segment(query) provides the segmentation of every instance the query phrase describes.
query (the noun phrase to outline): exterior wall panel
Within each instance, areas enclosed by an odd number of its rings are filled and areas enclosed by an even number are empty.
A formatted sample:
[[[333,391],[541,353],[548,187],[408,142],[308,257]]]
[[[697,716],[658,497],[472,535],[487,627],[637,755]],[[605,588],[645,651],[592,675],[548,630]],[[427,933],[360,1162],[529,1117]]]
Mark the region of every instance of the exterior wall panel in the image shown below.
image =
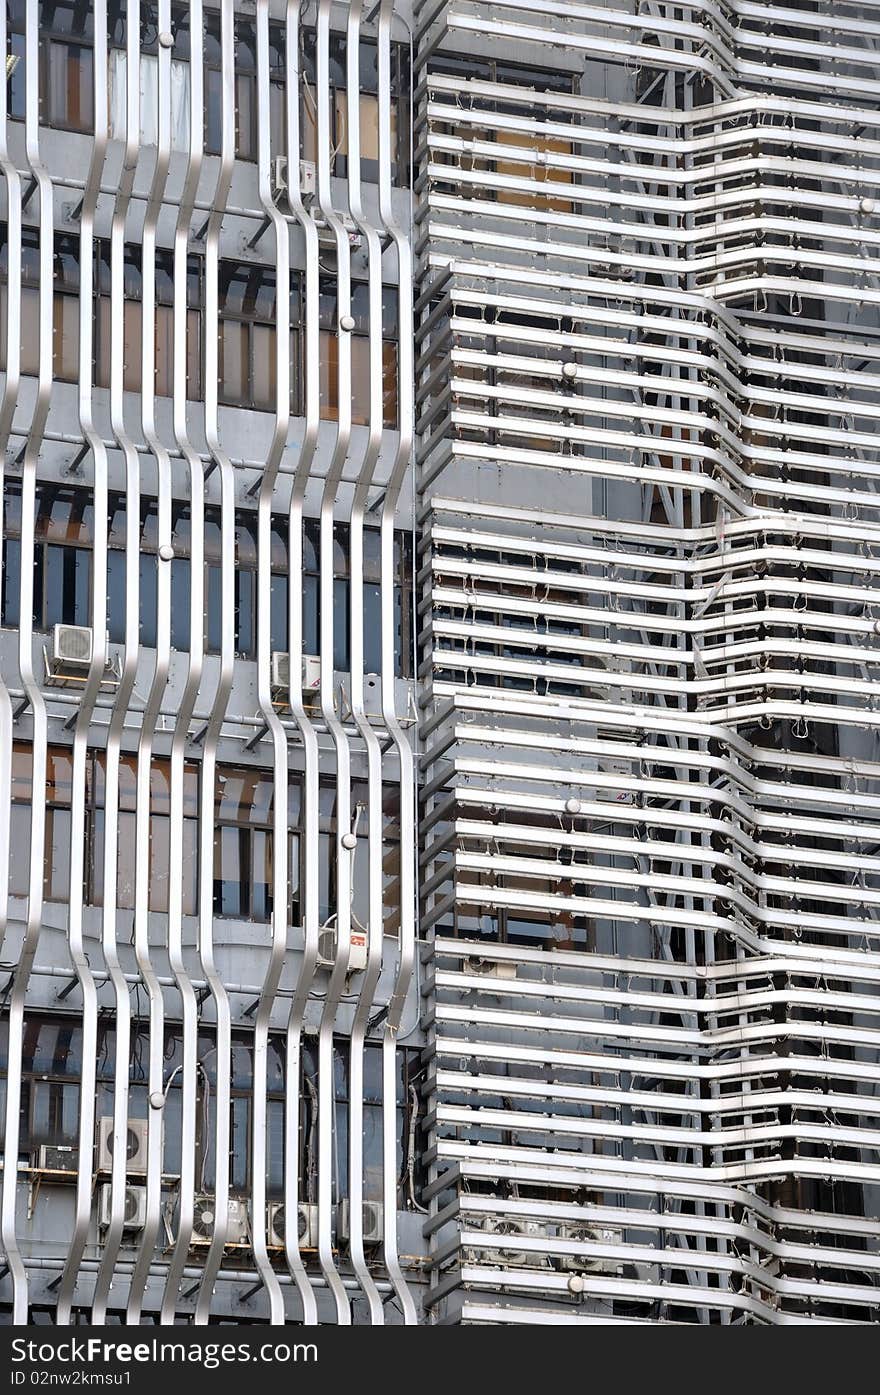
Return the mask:
[[[0,623],[0,913],[5,1074],[0,1303],[12,1321],[337,1323],[872,1322],[878,1319],[877,997],[876,504],[876,35],[872,6],[480,3],[257,5],[9,0],[0,23],[9,59],[0,115],[0,338],[3,584]]]

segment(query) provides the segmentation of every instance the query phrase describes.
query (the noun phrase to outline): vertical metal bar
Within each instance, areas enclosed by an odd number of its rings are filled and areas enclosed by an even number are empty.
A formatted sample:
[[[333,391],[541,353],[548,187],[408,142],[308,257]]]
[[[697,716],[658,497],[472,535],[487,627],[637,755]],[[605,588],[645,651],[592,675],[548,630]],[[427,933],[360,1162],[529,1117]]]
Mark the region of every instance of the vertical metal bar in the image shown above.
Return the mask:
[[[68,950],[83,997],[82,1020],[82,1057],[78,1141],[80,1159],[87,1158],[93,1145],[95,1124],[97,994],[83,939],[83,906],[87,745],[90,723],[105,668],[106,653],[107,454],[102,438],[96,433],[93,415],[92,356],[93,322],[91,284],[94,216],[107,138],[107,79],[106,46],[96,44],[94,67],[94,97],[97,116],[91,162],[84,196],[80,240],[81,251],[78,407],[84,439],[90,444],[94,462],[94,511],[91,604],[92,650],[88,673],[76,719],[72,755],[68,913]],[[86,1242],[91,1210],[91,1173],[80,1165],[77,1176],[73,1235],[69,1246],[57,1299],[58,1322],[69,1321],[79,1264]],[[106,4],[101,0],[95,7],[95,30],[106,34]],[[51,364],[52,319],[40,331],[45,329],[47,354]],[[51,271],[48,267],[47,308],[52,310]],[[51,227],[52,209],[47,210]]]
[[[268,1298],[271,1323],[280,1325],[285,1320],[283,1294],[268,1257],[266,1193],[268,1032],[286,952],[290,901],[287,811],[287,739],[273,706],[270,687],[271,645],[270,626],[272,501],[286,442],[290,415],[290,261],[288,224],[273,202],[271,182],[268,0],[258,0],[257,13],[258,113],[258,178],[260,203],[274,230],[276,275],[275,350],[276,394],[273,430],[258,495],[257,602],[257,684],[259,705],[273,744],[273,774],[271,950],[263,979],[255,1022],[251,1165],[254,1255]],[[289,1223],[295,1226],[295,1211]]]
[[[351,1323],[350,1304],[332,1256],[332,1230],[334,1193],[333,1157],[334,1061],[333,1038],[338,1004],[345,985],[350,955],[352,854],[341,843],[351,826],[350,757],[348,739],[336,715],[334,681],[334,507],[351,436],[351,343],[349,330],[342,329],[351,312],[349,244],[344,226],[334,207],[331,180],[331,149],[329,44],[331,0],[320,0],[317,24],[317,69],[316,92],[317,116],[317,192],[320,211],[335,240],[336,258],[337,413],[334,441],[321,496],[320,517],[320,703],[322,715],[332,737],[336,761],[335,840],[331,856],[335,862],[336,901],[335,905],[336,953],[321,1016],[318,1047],[318,1245],[321,1268],[336,1303],[337,1323]]]
[[[224,214],[231,184],[235,149],[234,68],[235,38],[233,0],[222,0],[221,17],[222,132],[220,166],[206,235],[204,315],[201,328],[204,353],[205,429],[208,447],[219,468],[221,499],[221,646],[219,679],[205,734],[199,793],[199,841],[198,892],[200,957],[216,1011],[215,1048],[214,1201],[215,1217],[228,1215],[230,1169],[231,1054],[232,1050],[230,1001],[214,956],[214,917],[213,894],[217,747],[232,685],[234,666],[235,609],[235,487],[233,466],[221,443],[218,406],[219,251]],[[195,1323],[208,1324],[216,1279],[223,1257],[227,1226],[215,1225],[196,1302]]]
[[[288,200],[304,237],[305,259],[301,361],[304,372],[305,417],[302,442],[297,456],[288,514],[288,627],[290,704],[303,747],[301,897],[304,938],[302,958],[288,1016],[286,1042],[285,1154],[285,1215],[295,1217],[300,1196],[300,1162],[303,1152],[300,1099],[302,1064],[302,1035],[306,1009],[315,978],[319,930],[319,752],[314,722],[305,709],[303,689],[303,504],[314,463],[319,429],[320,352],[319,347],[319,258],[317,228],[302,203],[300,172],[300,8],[296,0],[287,0],[285,35]],[[304,1324],[317,1320],[317,1305],[300,1250],[297,1229],[289,1223],[285,1229],[285,1257],[297,1286]]]
[[[171,606],[171,566],[157,564],[156,657],[149,683],[137,747],[135,838],[134,942],[137,966],[147,993],[149,1034],[147,1166],[146,1177],[146,1214],[130,1283],[126,1317],[133,1326],[140,1322],[155,1246],[161,1225],[164,1127],[164,1104],[167,1094],[164,1067],[166,1005],[151,951],[150,858],[152,766],[155,739],[170,666]],[[171,161],[171,52],[160,44],[157,62],[157,147],[147,199],[142,240],[141,421],[145,441],[155,461],[157,484],[157,548],[171,549],[171,465],[168,449],[160,438],[156,416],[155,386],[156,342],[156,237]],[[170,0],[159,0],[158,15],[160,31],[167,33],[170,21]],[[126,575],[140,564],[140,547],[136,553],[126,550]]]
[[[119,800],[119,769],[122,738],[136,678],[139,655],[139,627],[140,605],[139,566],[125,567],[125,646],[119,685],[114,698],[107,737],[104,784],[104,816],[102,946],[114,993],[113,1145],[111,1183],[110,1224],[103,1236],[103,1250],[93,1292],[91,1319],[94,1324],[103,1323],[124,1231],[131,1033],[130,992],[119,957],[117,935]],[[140,5],[135,1],[127,16],[127,78],[125,128],[122,171],[111,231],[111,283],[110,314],[111,336],[110,397],[111,425],[124,457],[126,486],[126,559],[139,555],[140,513],[140,458],[126,427],[124,411],[125,323],[124,280],[126,218],[134,185],[140,141]],[[95,46],[106,52],[107,34],[95,31]],[[92,567],[101,565],[96,552]]]
[[[204,655],[204,483],[202,463],[190,440],[187,402],[188,255],[191,220],[202,167],[204,132],[203,73],[203,0],[193,0],[190,6],[189,129],[186,170],[178,207],[173,250],[173,421],[175,441],[187,469],[191,536],[189,653],[186,679],[179,703],[171,746],[170,769],[168,903],[168,956],[180,998],[182,1025],[181,1100],[181,1154],[177,1230],[162,1300],[161,1321],[172,1322],[177,1307],[179,1287],[192,1236],[195,1204],[195,1165],[198,1095],[198,1007],[184,953],[182,915],[184,832],[185,758],[190,723],[202,683]],[[228,1216],[215,1216],[215,1228],[225,1230]],[[159,569],[171,565],[159,559]]]
[[[405,478],[413,469],[414,395],[412,256],[408,233],[398,226],[392,204],[392,165],[390,101],[392,0],[381,0],[379,15],[378,62],[379,84],[379,214],[396,250],[398,291],[398,393],[399,435],[398,446],[381,513],[381,680],[383,717],[398,754],[400,789],[400,921],[399,958],[383,1039],[384,1254],[386,1266],[406,1324],[416,1323],[416,1308],[400,1267],[397,1239],[396,1044],[403,1009],[413,974],[415,947],[415,765],[413,751],[395,710],[394,675],[394,531],[395,515]]]
[[[353,1267],[366,1297],[371,1324],[384,1323],[384,1310],[379,1292],[367,1266],[363,1234],[364,1166],[363,1147],[364,1101],[364,1048],[366,1033],[382,968],[383,946],[382,888],[383,796],[381,748],[365,711],[363,520],[379,457],[383,430],[382,291],[382,250],[377,229],[365,216],[361,183],[360,130],[360,29],[363,7],[362,0],[350,5],[346,38],[348,157],[348,197],[350,213],[366,244],[369,305],[369,401],[368,426],[350,510],[350,709],[367,756],[367,966],[359,985],[350,1038],[349,1099],[349,1246]],[[354,872],[356,853],[351,854]]]
[[[28,1313],[28,1279],[18,1239],[16,1209],[18,1185],[17,1166],[19,1152],[22,1058],[25,999],[40,935],[42,917],[46,803],[47,721],[45,702],[35,674],[33,624],[36,480],[39,453],[48,411],[52,377],[51,347],[52,339],[52,185],[40,158],[39,135],[38,0],[28,0],[25,13],[25,152],[30,177],[37,182],[40,280],[39,295],[39,360],[35,402],[28,431],[23,462],[18,656],[22,684],[33,714],[31,774],[32,792],[28,878],[27,918],[9,1002],[9,1041],[4,1150],[15,1166],[4,1168],[0,1229],[13,1289],[12,1321],[25,1324]],[[9,284],[8,350],[13,376],[20,363],[21,303],[20,286],[21,240],[20,205],[10,208],[8,261],[12,271]]]

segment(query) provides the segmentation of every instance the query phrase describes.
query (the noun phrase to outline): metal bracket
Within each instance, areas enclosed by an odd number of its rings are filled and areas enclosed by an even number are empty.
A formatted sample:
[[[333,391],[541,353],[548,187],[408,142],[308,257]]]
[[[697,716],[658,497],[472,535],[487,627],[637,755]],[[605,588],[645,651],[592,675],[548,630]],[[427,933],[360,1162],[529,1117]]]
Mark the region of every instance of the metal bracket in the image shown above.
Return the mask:
[[[269,730],[269,724],[264,722],[255,735],[245,743],[244,750],[248,751],[252,751],[267,734]]]
[[[65,467],[64,474],[78,476],[80,473],[79,467],[91,448],[88,443],[84,443],[68,466]]]
[[[246,241],[245,245],[248,250],[254,250],[257,244],[269,228],[272,220],[269,215],[265,215],[263,218],[257,231],[251,238]]]

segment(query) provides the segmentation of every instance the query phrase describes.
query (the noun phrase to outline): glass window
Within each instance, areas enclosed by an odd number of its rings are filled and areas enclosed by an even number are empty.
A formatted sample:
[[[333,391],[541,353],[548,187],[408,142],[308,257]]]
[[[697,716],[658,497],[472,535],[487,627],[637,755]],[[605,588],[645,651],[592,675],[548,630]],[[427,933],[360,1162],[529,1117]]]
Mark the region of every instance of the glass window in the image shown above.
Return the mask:
[[[97,287],[94,328],[95,336],[95,383],[107,389],[110,385],[110,367],[116,356],[122,354],[124,390],[134,392],[143,390],[141,248],[130,245],[125,247],[123,273],[123,315],[121,325],[113,326],[110,309],[111,267],[110,243],[105,241],[98,245]],[[157,249],[155,268],[155,338],[154,389],[158,397],[173,396],[174,366],[173,254],[168,249]],[[200,400],[202,395],[200,286],[201,282],[201,260],[190,256],[187,266],[186,355],[186,395],[188,400]]]
[[[273,841],[272,820],[274,785],[271,772],[254,768],[218,766],[215,805],[216,829],[214,849],[214,910],[217,915],[243,919],[266,920],[272,915],[273,895]],[[299,923],[299,841],[296,833],[291,833],[290,872],[291,901],[289,915],[291,923]],[[292,781],[289,798],[288,820],[294,822],[298,819],[299,784]]]
[[[368,286],[364,283],[356,283],[352,288],[351,314],[355,321],[355,328],[351,335],[351,383],[352,423],[368,425],[370,417],[370,363]],[[320,287],[320,414],[324,419],[336,420],[338,416],[339,335],[337,325],[337,299],[335,283],[325,279]],[[398,412],[397,359],[397,292],[392,286],[383,290],[382,337],[382,424],[387,428],[396,428]]]
[[[41,77],[41,117],[48,125],[83,132],[91,132],[94,122],[93,92],[94,86],[93,48],[58,38],[50,38],[41,42],[40,51],[43,71]]]
[[[56,232],[53,243],[53,374],[61,381],[76,381],[78,374],[78,239]],[[39,371],[39,287],[40,283],[39,234],[35,228],[22,228],[21,247],[20,372],[35,377]],[[0,370],[7,366],[7,348],[6,341],[8,308],[8,235],[5,223],[0,228]]]
[[[274,410],[276,403],[276,283],[274,269],[247,263],[223,262],[220,267],[219,290],[220,305],[218,331],[220,381],[219,398],[222,403],[269,411]],[[290,411],[298,411],[299,351],[298,329],[292,328],[290,343]],[[297,325],[299,317],[299,278],[292,277],[290,303],[292,324]]]
[[[376,41],[362,37],[360,42],[358,83],[360,95],[361,178],[368,182],[378,182],[378,54]],[[330,33],[330,137],[333,151],[332,173],[339,178],[347,178],[349,157],[346,38],[342,33]],[[405,185],[408,179],[409,72],[407,51],[401,44],[392,46],[391,83],[391,135],[392,179],[395,184]],[[301,118],[303,137],[303,159],[314,162],[316,158],[316,90],[317,76],[315,31],[312,27],[301,30],[301,61],[302,83]]]

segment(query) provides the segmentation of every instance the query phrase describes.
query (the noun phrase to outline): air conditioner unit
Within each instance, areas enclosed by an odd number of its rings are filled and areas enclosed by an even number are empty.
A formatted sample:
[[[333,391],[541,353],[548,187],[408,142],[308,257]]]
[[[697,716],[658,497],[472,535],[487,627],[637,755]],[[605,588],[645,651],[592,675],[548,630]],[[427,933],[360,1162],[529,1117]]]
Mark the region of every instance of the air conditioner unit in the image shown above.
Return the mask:
[[[276,651],[271,654],[271,686],[274,691],[282,691],[288,694],[290,685],[290,669],[289,652]]]
[[[273,191],[277,194],[287,192],[287,161],[286,157],[280,156],[276,156],[273,161],[272,170],[272,183]]]
[[[600,1227],[594,1227],[576,1223],[562,1225],[559,1229],[559,1237],[569,1240],[575,1240],[592,1245],[604,1245],[621,1244],[621,1233],[616,1230]],[[618,1273],[622,1271],[622,1264],[616,1264],[606,1258],[592,1255],[567,1254],[560,1257],[560,1267],[564,1270],[584,1273],[589,1272]]]
[[[306,655],[302,656],[302,684],[303,692],[316,692],[320,689],[321,677],[321,660],[319,656]]]
[[[350,932],[349,973],[363,972],[367,965],[367,933],[354,927]],[[334,927],[319,931],[317,966],[332,970],[335,965],[337,949],[337,931]]]
[[[318,1239],[317,1206],[313,1204],[298,1204],[297,1209],[297,1239],[300,1248],[312,1249],[317,1247]],[[284,1248],[286,1235],[285,1212],[285,1203],[269,1203],[268,1212],[269,1245],[279,1248]]]
[[[52,649],[53,661],[57,664],[77,668],[88,668],[92,659],[93,632],[90,627],[56,624],[53,630],[53,645]]]
[[[144,1228],[146,1217],[146,1188],[142,1186],[126,1186],[124,1191],[123,1226],[125,1230],[140,1230]],[[107,1229],[111,1223],[112,1193],[112,1183],[105,1183],[100,1187],[98,1220],[100,1228]]]
[[[598,802],[628,802],[631,791],[626,788],[626,781],[631,779],[633,773],[631,763],[625,759],[620,758],[602,761],[602,772],[616,776],[620,782],[610,786],[606,785],[599,786],[596,791]]]
[[[216,1218],[215,1198],[208,1194],[200,1194],[195,1197],[195,1204],[191,1245],[210,1244],[213,1238]],[[237,1198],[228,1198],[227,1209],[228,1216],[225,1240],[225,1244],[242,1244],[248,1241],[247,1207],[245,1202]]]
[[[505,1236],[543,1236],[545,1232],[539,1223],[527,1220],[521,1221],[505,1217],[491,1216],[486,1218],[482,1226],[483,1231],[494,1235]],[[505,1246],[478,1252],[478,1260],[485,1264],[500,1265],[512,1267],[532,1266],[537,1267],[540,1261],[538,1254],[509,1248]]]
[[[495,961],[475,956],[464,958],[462,965],[462,970],[465,974],[505,980],[515,980],[517,976],[517,964],[512,961]]]
[[[271,654],[271,687],[274,695],[290,696],[290,657],[288,652],[276,651]],[[320,689],[321,673],[321,657],[305,654],[302,658],[301,675],[303,693],[315,693]]]
[[[128,1120],[126,1135],[126,1171],[130,1174],[142,1174],[147,1172],[147,1141],[148,1125],[146,1120]],[[99,1172],[108,1172],[112,1170],[113,1162],[113,1130],[114,1122],[112,1116],[105,1116],[98,1119],[98,1156],[97,1167]]]
[[[303,199],[315,197],[316,189],[316,164],[312,161],[301,160],[299,165],[300,171],[300,192]]]
[[[362,1204],[363,1230],[363,1240],[365,1245],[375,1245],[382,1242],[383,1234],[383,1207],[381,1203],[365,1200]],[[337,1238],[341,1244],[348,1244],[350,1240],[350,1200],[344,1199],[339,1204],[337,1216]]]
[[[78,1170],[78,1150],[75,1146],[67,1145],[41,1145],[38,1150],[37,1157],[37,1169],[65,1174],[62,1178],[48,1180],[75,1181]]]

